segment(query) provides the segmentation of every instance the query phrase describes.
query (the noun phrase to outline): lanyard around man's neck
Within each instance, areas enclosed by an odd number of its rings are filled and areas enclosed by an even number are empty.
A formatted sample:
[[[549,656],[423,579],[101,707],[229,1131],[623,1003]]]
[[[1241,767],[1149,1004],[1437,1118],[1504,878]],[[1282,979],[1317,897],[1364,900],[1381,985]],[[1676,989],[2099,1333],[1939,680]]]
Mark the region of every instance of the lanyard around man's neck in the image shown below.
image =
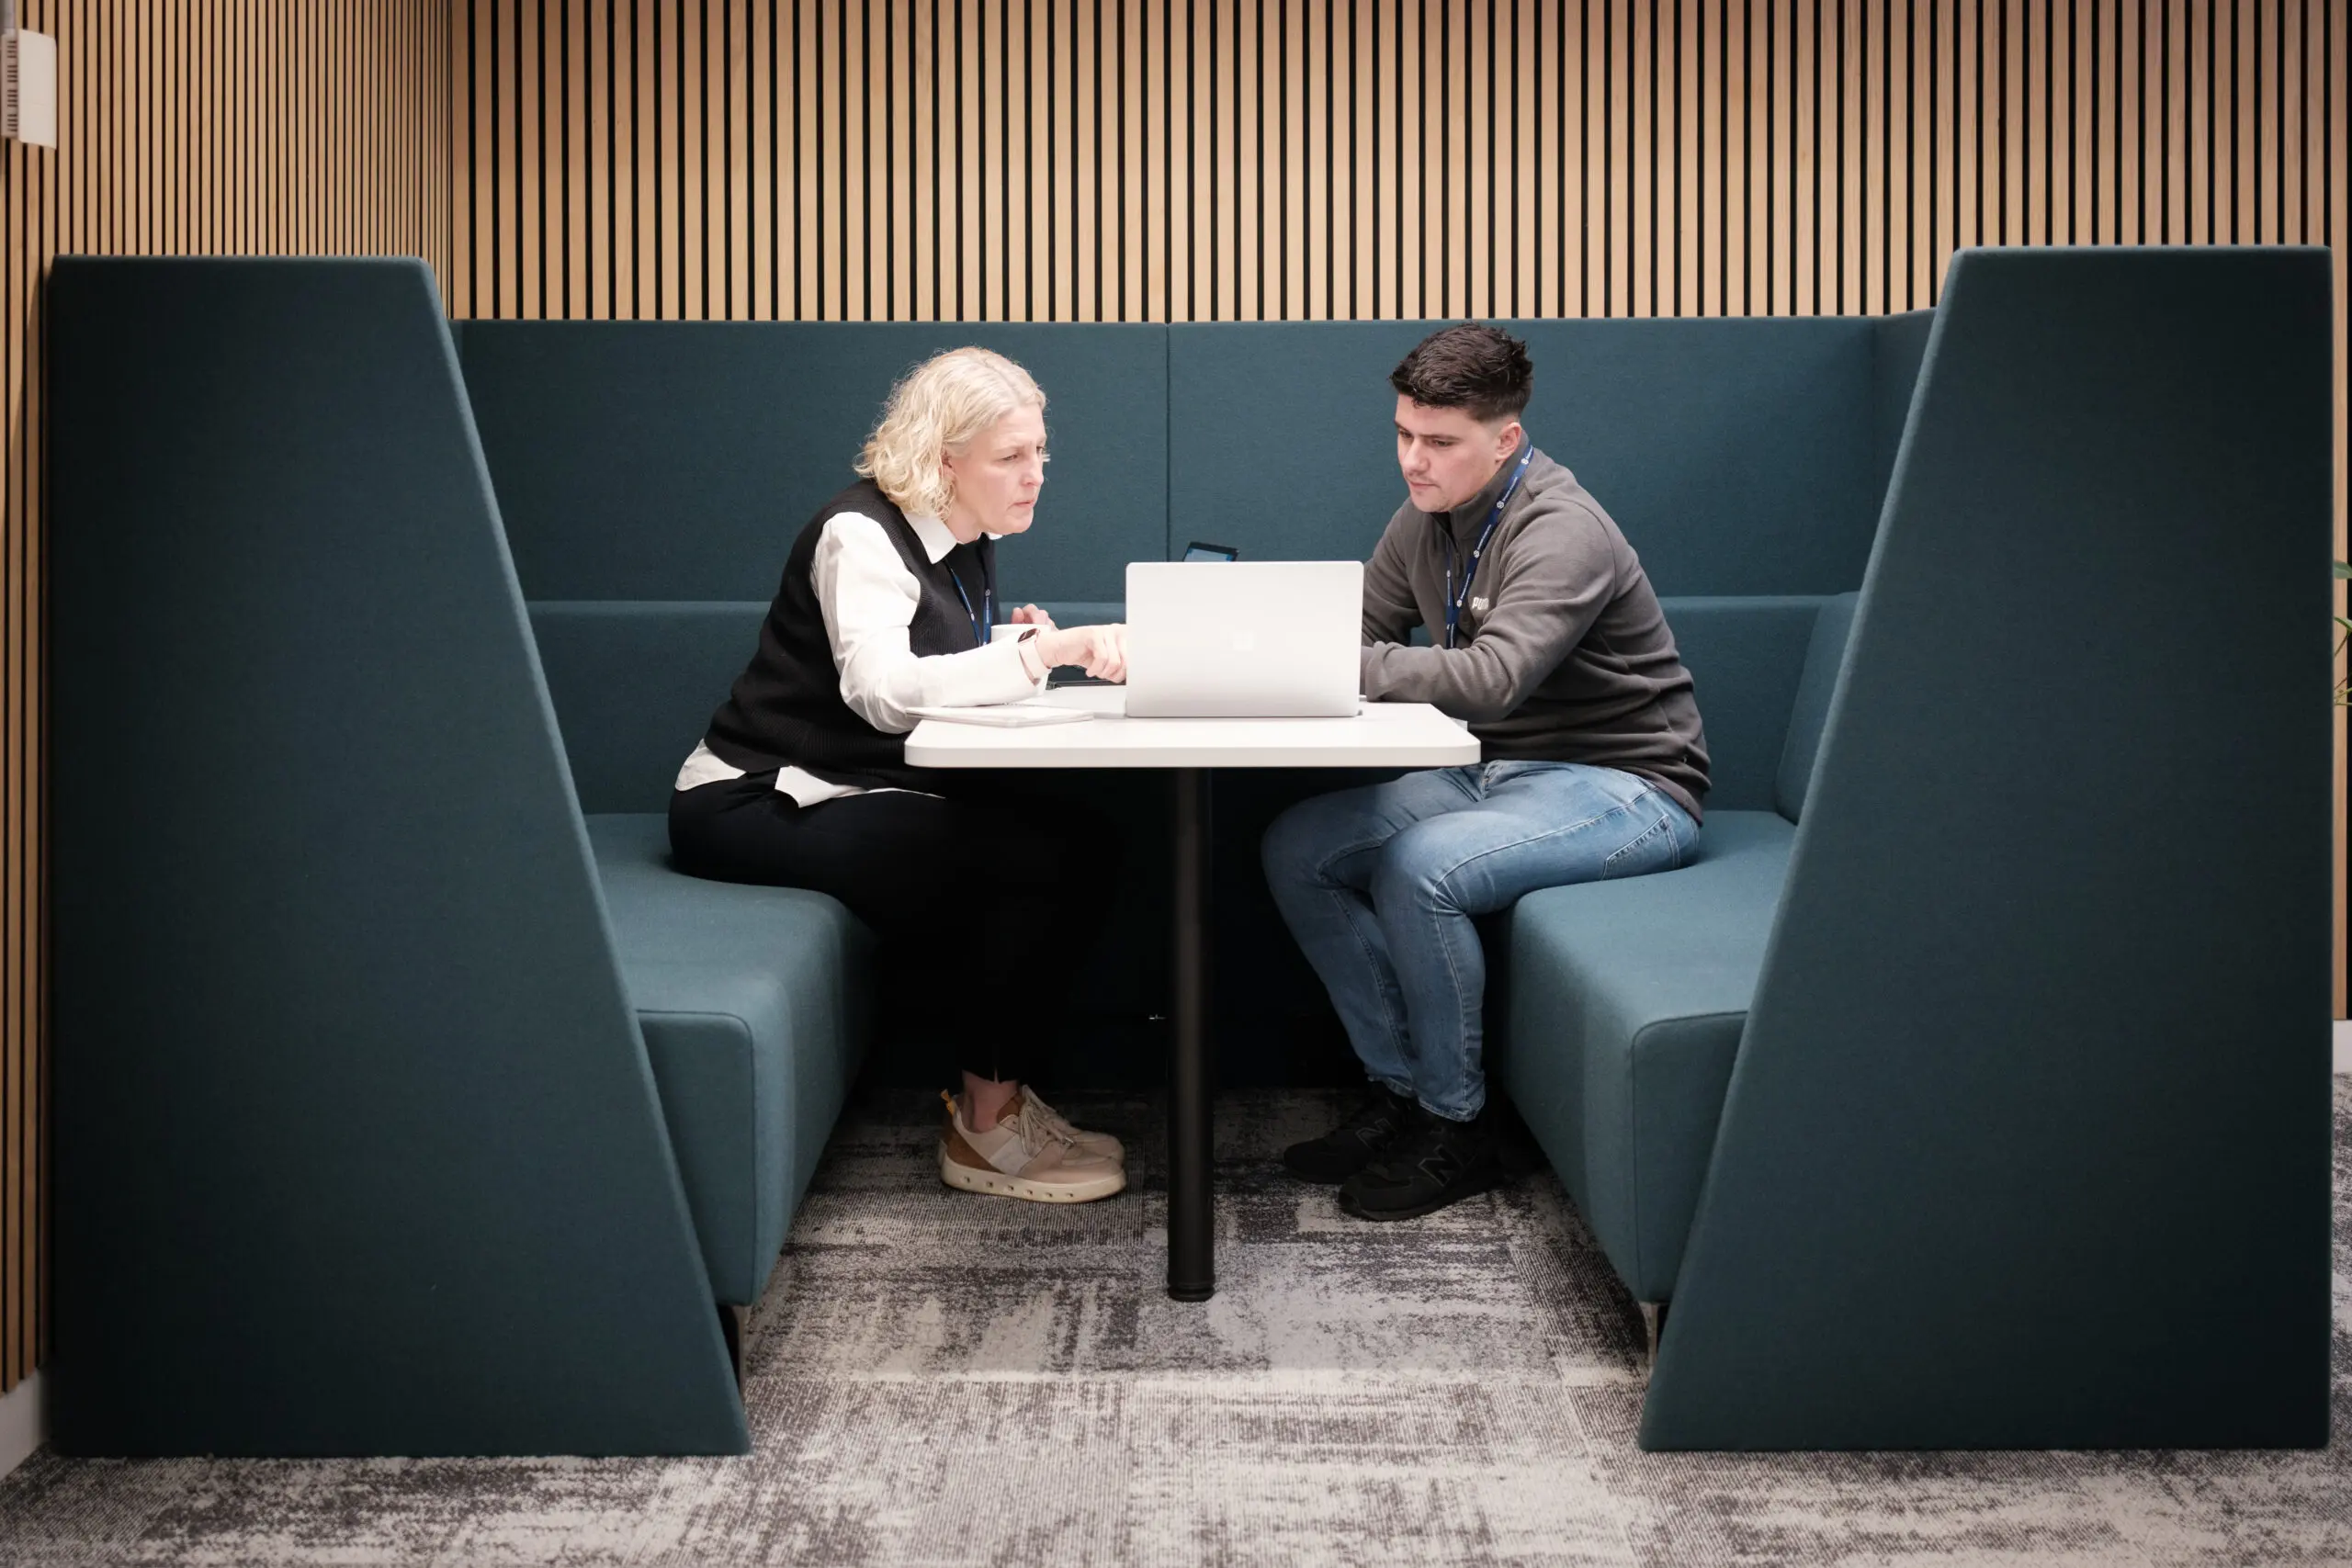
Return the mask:
[[[1449,649],[1455,647],[1461,612],[1470,592],[1482,554],[1505,509],[1521,481],[1533,455],[1532,441],[1526,442],[1509,483],[1497,499],[1471,550],[1459,591],[1454,587],[1454,547],[1450,527],[1443,527],[1447,556],[1443,646]]]

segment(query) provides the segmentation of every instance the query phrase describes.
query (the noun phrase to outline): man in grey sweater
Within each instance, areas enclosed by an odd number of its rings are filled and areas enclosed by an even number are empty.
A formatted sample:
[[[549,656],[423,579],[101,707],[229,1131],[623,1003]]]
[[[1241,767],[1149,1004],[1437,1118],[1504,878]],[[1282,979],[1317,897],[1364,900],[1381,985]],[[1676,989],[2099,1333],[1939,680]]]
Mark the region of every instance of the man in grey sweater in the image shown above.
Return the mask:
[[[1474,919],[1541,887],[1674,869],[1692,849],[1708,785],[1708,760],[1691,681],[1638,558],[1610,516],[1567,469],[1534,449],[1521,423],[1533,378],[1524,344],[1492,326],[1467,323],[1432,333],[1393,372],[1398,458],[1410,497],[1388,523],[1365,571],[1362,689],[1369,699],[1427,702],[1468,723],[1487,761],[1311,798],[1278,818],[1262,844],[1268,882],[1292,931],[1326,986],[1374,1089],[1369,1103],[1331,1134],[1284,1151],[1284,1165],[1306,1180],[1340,1183],[1340,1206],[1367,1220],[1423,1215],[1492,1186],[1497,1171],[1482,1063],[1485,962]],[[1408,645],[1414,626],[1429,628],[1429,646]]]

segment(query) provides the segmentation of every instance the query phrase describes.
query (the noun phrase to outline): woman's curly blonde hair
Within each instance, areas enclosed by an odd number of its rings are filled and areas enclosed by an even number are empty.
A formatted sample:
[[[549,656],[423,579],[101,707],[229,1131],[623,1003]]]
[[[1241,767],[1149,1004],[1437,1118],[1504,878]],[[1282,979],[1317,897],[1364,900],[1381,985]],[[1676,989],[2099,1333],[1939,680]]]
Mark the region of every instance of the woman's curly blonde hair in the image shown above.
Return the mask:
[[[891,390],[880,421],[863,448],[854,471],[874,479],[886,496],[910,516],[944,517],[952,499],[952,485],[940,462],[1011,412],[1024,407],[1046,408],[1046,396],[1026,371],[1012,360],[984,348],[970,346],[942,352],[910,370]]]

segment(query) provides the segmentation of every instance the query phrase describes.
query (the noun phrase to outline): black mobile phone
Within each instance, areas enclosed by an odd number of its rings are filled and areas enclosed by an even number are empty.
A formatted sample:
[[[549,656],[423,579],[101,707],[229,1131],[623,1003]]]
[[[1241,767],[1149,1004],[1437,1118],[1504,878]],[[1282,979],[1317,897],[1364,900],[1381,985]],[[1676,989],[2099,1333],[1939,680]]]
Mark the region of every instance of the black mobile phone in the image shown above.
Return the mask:
[[[1237,547],[1195,540],[1189,543],[1182,558],[1185,561],[1220,561],[1230,562],[1238,559],[1238,552]]]

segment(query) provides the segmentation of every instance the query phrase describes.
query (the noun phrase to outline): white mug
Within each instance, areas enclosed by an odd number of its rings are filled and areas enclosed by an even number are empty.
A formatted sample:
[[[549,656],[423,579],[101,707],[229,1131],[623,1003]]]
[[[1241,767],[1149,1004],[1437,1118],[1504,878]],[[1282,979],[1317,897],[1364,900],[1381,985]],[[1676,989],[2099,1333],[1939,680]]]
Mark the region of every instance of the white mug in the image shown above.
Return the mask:
[[[990,643],[998,642],[1019,637],[1030,628],[1026,624],[1012,623],[1000,623],[991,627]]]

